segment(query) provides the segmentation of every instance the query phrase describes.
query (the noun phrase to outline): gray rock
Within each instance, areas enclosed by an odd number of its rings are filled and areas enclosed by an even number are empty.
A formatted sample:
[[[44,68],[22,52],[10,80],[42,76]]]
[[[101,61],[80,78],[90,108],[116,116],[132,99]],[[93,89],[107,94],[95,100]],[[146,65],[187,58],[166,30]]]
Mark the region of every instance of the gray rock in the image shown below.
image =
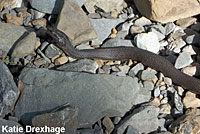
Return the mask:
[[[59,48],[52,44],[48,45],[48,46],[45,50],[45,56],[49,58],[53,58],[55,56],[63,54],[62,53],[62,52]]]
[[[182,114],[183,114],[183,107],[184,107],[182,102],[182,98],[179,96],[177,92],[174,92],[173,97],[172,101],[173,99],[173,103],[176,109]]]
[[[123,46],[130,47],[134,47],[131,40],[126,40],[115,38],[111,39],[110,39],[105,42],[102,46],[103,47],[116,47]]]
[[[126,22],[122,24],[117,28],[117,31],[129,31],[129,30],[131,26],[132,24],[133,26],[133,23],[127,22]]]
[[[142,63],[139,63],[132,68],[131,69],[129,72],[129,76],[133,76],[133,77],[139,73],[137,72],[144,70],[144,67]]]
[[[134,22],[134,25],[138,26],[142,26],[151,25],[152,23],[150,20],[144,17],[142,17],[138,19]]]
[[[116,38],[121,39],[125,39],[127,36],[129,32],[130,31],[121,31],[117,32]]]
[[[88,59],[82,59],[80,60],[79,60],[69,63],[62,65],[56,68],[56,70],[58,70],[68,72],[83,72],[96,73],[97,67],[98,69],[98,65],[95,61]]]
[[[161,88],[157,87],[155,88],[153,94],[154,92],[154,97],[157,98],[160,94],[160,89]]]
[[[34,8],[42,12],[50,14],[58,14],[62,7],[63,1],[64,0],[49,0],[51,1],[47,0],[29,0],[30,5]]]
[[[97,38],[97,35],[88,17],[82,9],[75,0],[64,0],[64,2],[63,6],[56,23],[57,24],[57,28],[61,30],[68,36],[71,41],[73,45],[77,45],[91,40]],[[62,0],[58,0],[60,1]]]
[[[155,79],[156,76],[155,73],[152,72],[147,70],[143,70],[145,71],[142,71],[141,76],[142,81],[143,80],[147,80],[151,81],[151,80]]]
[[[172,23],[167,23],[165,26],[165,35],[169,35],[172,31],[173,32],[176,26],[175,24],[171,22]]]
[[[18,123],[16,122],[3,119],[0,119],[0,127],[1,125],[0,130],[1,134],[7,134],[5,133],[14,134],[24,134],[24,132],[9,132],[4,131],[3,127],[6,127],[7,126],[7,129],[5,130],[10,130],[8,128],[14,128],[12,127],[18,128],[21,130],[19,131],[23,131],[23,127]],[[14,131],[13,129],[12,130]],[[16,131],[16,128],[15,130]]]
[[[143,83],[143,87],[148,90],[152,91],[154,87],[154,83],[150,81],[144,81]]]
[[[111,33],[112,28],[115,28],[118,24],[122,22],[124,20],[118,19],[90,19],[92,24],[94,28],[97,33],[98,38],[102,43],[107,37],[108,39],[108,37]]]
[[[92,19],[101,19],[101,15],[98,13],[91,13],[87,15],[89,16],[88,17]]]
[[[170,51],[171,50],[176,53],[180,53],[181,52],[181,48],[183,48],[186,44],[184,40],[180,38],[181,39],[177,39],[171,42],[167,47]]]
[[[0,117],[2,117],[2,118],[9,113],[10,113],[14,110],[14,106],[16,102],[20,92],[15,83],[13,79],[13,77],[6,65],[0,60],[0,96],[1,100],[0,105]]]
[[[111,67],[109,66],[111,65],[105,65],[101,68],[99,68],[99,72],[97,73],[104,74],[110,74]]]
[[[138,26],[132,25],[130,28],[130,32],[133,36],[134,35],[141,33],[146,31],[145,30],[143,26]]]
[[[24,27],[20,26],[18,26],[6,23],[1,23],[0,21],[0,30],[1,28],[0,33],[0,57],[2,57],[6,56],[8,52],[18,40],[26,31],[26,29]]]
[[[138,34],[134,37],[134,41],[138,48],[144,49],[154,53],[157,53],[159,51],[160,47],[159,41],[157,36],[156,34],[152,32],[147,32],[149,33],[144,33]]]
[[[189,28],[187,28],[183,31],[185,32],[187,36],[185,40],[188,44],[199,44],[200,38],[200,34],[197,32]]]
[[[159,131],[167,131],[167,129],[165,127],[165,120],[166,119],[163,118],[159,119]]]
[[[143,104],[141,107],[134,109],[133,113],[132,113],[123,120],[125,120],[122,124],[117,127],[117,134],[122,134],[129,125],[133,126],[141,133],[148,133],[157,130],[157,129],[159,125],[159,121],[157,117],[159,113],[159,108],[153,104],[151,103],[147,103],[149,104]]]
[[[151,28],[154,29],[164,35],[165,35],[165,28],[160,24],[155,24],[157,25],[152,25]]]
[[[126,133],[124,134],[140,134],[139,131],[131,126],[128,126],[126,130]]]
[[[36,33],[34,32],[32,32],[30,33],[17,43],[14,47],[12,52],[11,57],[21,58],[29,55],[34,55],[34,51],[36,42]]]
[[[191,64],[193,61],[190,54],[186,52],[182,52],[178,57],[175,63],[175,68],[180,69],[185,67]]]
[[[55,128],[59,126],[61,128],[65,128],[65,134],[76,134],[76,131],[78,127],[78,108],[72,107],[68,105],[69,106],[62,106],[54,111],[50,112],[51,113],[46,113],[35,116],[32,120],[32,125],[38,127],[42,127],[46,126],[51,127],[55,127]]]
[[[80,126],[93,124],[100,119],[105,116],[118,116],[122,116],[131,109],[133,105],[149,101],[151,94],[149,91],[145,91],[139,86],[137,78],[125,77],[119,77],[112,75],[102,75],[74,72],[66,72],[56,71],[44,69],[40,69],[24,68],[19,78],[25,85],[25,88],[22,97],[20,101],[17,105],[15,114],[20,120],[24,124],[29,123],[30,119],[41,111],[46,111],[50,109],[54,108],[64,103],[64,102],[68,102],[72,105],[78,107],[80,111],[80,115],[79,122]]]
[[[165,37],[165,35],[158,30],[160,29],[157,29],[153,27],[153,28],[150,29],[150,31],[156,34],[158,38],[159,41],[163,40]]]

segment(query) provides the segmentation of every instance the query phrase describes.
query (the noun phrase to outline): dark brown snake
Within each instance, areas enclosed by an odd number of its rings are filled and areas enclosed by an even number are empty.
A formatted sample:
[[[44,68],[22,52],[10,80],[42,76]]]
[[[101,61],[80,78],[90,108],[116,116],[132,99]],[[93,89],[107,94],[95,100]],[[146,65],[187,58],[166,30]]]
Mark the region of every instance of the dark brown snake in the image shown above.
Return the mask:
[[[79,50],[74,48],[70,42],[67,36],[61,31],[57,29],[52,29],[54,30],[50,30],[50,33],[53,38],[56,42],[56,45],[60,48],[66,53],[75,58],[80,59],[86,58],[90,59],[94,59],[115,60],[126,60],[130,59],[141,62],[143,64],[163,73],[164,75],[169,77],[172,78],[173,82],[178,85],[182,86],[183,88],[187,89],[192,92],[198,94],[200,94],[200,80],[194,77],[192,77],[183,73],[179,70],[176,69],[168,60],[163,57],[148,51],[134,47],[113,47],[93,49],[89,49]]]

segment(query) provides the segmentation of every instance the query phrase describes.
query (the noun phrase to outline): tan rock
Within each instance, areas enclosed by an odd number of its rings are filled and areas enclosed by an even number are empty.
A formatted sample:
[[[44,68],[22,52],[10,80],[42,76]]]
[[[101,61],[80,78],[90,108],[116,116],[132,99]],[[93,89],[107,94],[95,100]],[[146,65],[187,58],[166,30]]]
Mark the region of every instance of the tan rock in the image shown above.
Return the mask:
[[[187,17],[189,18],[185,18],[177,20],[176,23],[178,25],[181,27],[185,28],[188,27],[196,22],[197,18],[191,17]]]
[[[8,8],[12,9],[17,7],[21,7],[22,1],[23,0],[0,0],[0,11],[4,8]]]
[[[60,13],[59,18],[57,22],[57,28],[63,31],[69,38],[72,42],[72,44],[76,45],[81,43],[89,41],[98,37],[90,21],[87,16],[79,6],[77,2],[73,0],[65,0],[64,3],[63,7]]]
[[[200,2],[196,0],[157,0],[134,0],[135,3],[137,8],[140,12],[143,15],[152,20],[164,23],[172,22],[179,19],[185,18],[196,15],[200,13]]]
[[[186,108],[195,108],[200,107],[200,99],[196,98],[196,94],[193,93],[188,91],[183,99],[183,103]]]
[[[195,66],[190,66],[183,68],[181,71],[186,74],[191,76],[195,75],[196,71],[197,71],[197,67]]]
[[[60,65],[64,64],[68,62],[68,58],[65,56],[61,56],[63,57],[60,57],[56,59],[55,59],[54,63],[55,61],[55,65]]]
[[[10,24],[18,25],[22,25],[23,23],[23,18],[11,15],[12,14],[6,14],[6,22]]]
[[[199,134],[200,130],[200,109],[190,109],[192,110],[188,110],[185,115],[182,116],[175,121],[170,125],[170,130],[171,130],[173,134]]]
[[[34,25],[39,25],[43,27],[46,27],[47,21],[45,18],[41,18],[39,19],[33,20],[32,23]]]
[[[110,118],[108,117],[104,117],[103,121],[102,122],[105,128],[106,128],[105,132],[106,134],[110,134],[114,129],[114,125]]]

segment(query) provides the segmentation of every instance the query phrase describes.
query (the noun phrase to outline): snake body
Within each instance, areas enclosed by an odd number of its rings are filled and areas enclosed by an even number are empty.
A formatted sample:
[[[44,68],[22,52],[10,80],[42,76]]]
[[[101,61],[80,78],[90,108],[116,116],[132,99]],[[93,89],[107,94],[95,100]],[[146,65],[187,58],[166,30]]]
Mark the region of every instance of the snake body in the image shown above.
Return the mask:
[[[187,89],[192,92],[198,94],[200,94],[200,80],[194,77],[192,77],[183,73],[179,70],[176,69],[168,60],[163,57],[148,51],[139,48],[133,47],[112,47],[93,49],[88,49],[80,50],[76,49],[73,47],[65,33],[57,29],[55,29],[50,31],[51,35],[56,42],[57,46],[63,50],[66,53],[75,58],[81,59],[86,58],[90,59],[94,59],[115,60],[125,60],[130,59],[141,62],[143,64],[163,73],[166,76],[170,77],[174,83],[181,86],[186,89]]]

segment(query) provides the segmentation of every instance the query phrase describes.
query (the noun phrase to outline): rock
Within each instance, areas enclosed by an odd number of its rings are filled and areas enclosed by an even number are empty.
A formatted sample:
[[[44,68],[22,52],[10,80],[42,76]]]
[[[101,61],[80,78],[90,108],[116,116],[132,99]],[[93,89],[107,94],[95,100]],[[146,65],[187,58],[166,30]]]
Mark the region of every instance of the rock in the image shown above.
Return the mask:
[[[150,31],[156,34],[158,38],[159,41],[162,41],[165,37],[165,35],[163,33],[159,32],[159,29],[153,28],[151,28]]]
[[[23,128],[20,124],[16,122],[3,119],[0,119],[0,124],[1,128],[0,126],[0,132],[3,134],[3,133],[16,134],[24,134],[23,129]],[[6,132],[6,130],[7,130],[7,131],[11,129],[8,129],[9,128],[15,128],[13,127],[18,128],[20,129],[18,129],[19,131],[18,133],[16,128],[15,131],[17,132]],[[4,127],[3,129],[4,126],[6,128],[7,125],[7,128],[5,131]],[[13,131],[15,130],[13,129],[12,129]]]
[[[60,57],[56,59],[55,59],[54,63],[55,61],[55,65],[60,65],[64,64],[68,62],[68,57],[64,56],[62,56]]]
[[[106,134],[110,134],[114,129],[114,125],[109,117],[104,117],[103,121],[102,122],[102,123],[105,128],[105,132]]]
[[[47,24],[47,20],[44,18],[38,18],[40,19],[36,19],[30,22],[35,26],[37,26],[37,25],[41,26],[45,28]]]
[[[144,80],[153,81],[156,77],[156,75],[154,73],[147,70],[143,70],[145,71],[142,71],[141,75],[141,79]]]
[[[12,9],[21,7],[22,3],[22,0],[1,0],[0,3],[0,12],[3,8],[7,8]]]
[[[163,23],[173,22],[174,21],[180,19],[185,18],[196,15],[200,13],[199,2],[195,0],[187,0],[189,1],[182,0],[178,0],[176,1],[172,0],[168,0],[167,2],[163,0],[156,0],[158,1],[150,0],[134,0],[136,6],[140,13],[150,19],[156,21]],[[165,4],[162,3],[164,2]],[[177,10],[174,10],[175,9]]]
[[[172,84],[172,79],[168,77],[164,77],[164,82],[169,86],[173,85]]]
[[[8,52],[11,48],[11,46],[12,48],[15,42],[16,44],[16,42],[26,31],[26,29],[24,27],[12,25],[13,24],[2,23],[0,22],[0,48],[1,52],[0,53],[0,57],[2,57],[6,56]]]
[[[6,22],[10,24],[18,25],[18,26],[23,24],[23,18],[11,15],[12,14],[6,14]]]
[[[152,32],[147,32],[149,33],[144,33],[138,34],[135,36],[134,41],[138,48],[144,49],[154,53],[157,53],[159,51],[160,47],[159,41],[157,36],[156,34]]]
[[[33,55],[34,53],[35,46],[36,42],[36,33],[34,32],[32,32],[30,33],[17,43],[12,52],[11,57],[14,57],[21,58],[29,55]]]
[[[102,10],[104,10],[102,11],[107,13],[110,12],[117,10],[120,10],[122,8],[123,0],[87,0],[84,5],[85,5],[86,8],[89,13],[95,13],[96,8],[98,8]]]
[[[80,7],[83,6],[86,1],[87,0],[76,0]]]
[[[110,35],[112,28],[115,28],[118,24],[122,22],[122,20],[120,19],[90,19],[91,22],[96,32],[97,32],[98,40],[102,42]]]
[[[129,75],[134,77],[134,76],[138,74],[138,72],[144,70],[144,67],[142,63],[138,63],[138,64],[134,66],[134,67],[130,69],[129,74]]]
[[[132,24],[133,26],[133,23],[131,22],[126,22],[122,24],[119,24],[121,25],[117,27],[117,31],[129,31],[129,30]]]
[[[195,75],[197,71],[197,67],[195,66],[190,66],[183,68],[181,71],[186,74],[190,76],[194,76]]]
[[[154,92],[154,97],[156,98],[160,95],[160,91],[159,87],[157,87],[155,88],[153,94]]]
[[[152,91],[154,87],[154,83],[150,81],[144,81],[143,84],[145,89],[148,89],[146,90]]]
[[[132,40],[126,40],[115,38],[107,40],[105,43],[103,43],[102,47],[116,47],[123,46],[130,47],[134,47],[131,41]]]
[[[200,34],[197,32],[189,28],[185,29],[184,32],[185,32],[187,36],[185,40],[188,44],[199,44],[200,38]]]
[[[165,129],[165,124],[166,120],[164,118],[160,118],[162,119],[159,119],[159,131],[167,131],[166,127]]]
[[[31,18],[35,20],[43,18],[45,15],[45,13],[32,9],[30,9],[31,15],[29,15],[33,17]]]
[[[44,42],[43,44],[42,42],[42,47],[45,47],[46,47],[45,52],[45,56],[49,58],[53,58],[55,56],[63,54],[62,53],[60,49],[54,45],[52,44],[48,45],[48,44]],[[42,50],[43,48],[40,49]]]
[[[200,107],[200,99],[195,96],[197,95],[193,93],[188,91],[183,99],[183,105],[187,108],[196,108]]]
[[[174,92],[172,98],[174,106],[179,113],[179,114],[183,114],[183,106],[182,99],[178,94],[177,92]],[[175,116],[176,116],[176,115],[175,114]]]
[[[170,125],[169,130],[172,131],[173,134],[177,133],[182,134],[189,133],[187,134],[191,133],[195,133],[194,134],[199,132],[200,131],[200,127],[198,126],[200,126],[199,121],[200,123],[200,110],[198,109],[190,109],[192,110],[188,110],[185,115],[184,115],[180,117],[176,120]]]
[[[64,71],[67,72],[71,72],[69,71],[74,72],[83,72],[96,73],[97,67],[98,69],[98,65],[95,61],[88,59],[82,59],[80,60],[79,60],[63,65],[56,68],[56,70]]]
[[[30,5],[34,8],[42,12],[50,14],[58,14],[61,9],[61,8],[63,4],[63,0],[50,0],[52,1],[46,0],[29,0]]]
[[[141,133],[148,133],[157,130],[159,124],[157,116],[158,116],[159,112],[159,108],[152,103],[147,103],[149,104],[144,104],[138,108],[134,109],[132,113],[124,119],[125,121],[116,128],[117,134],[122,134],[129,125],[133,126]]]
[[[153,24],[152,23],[150,20],[145,17],[142,17],[140,18],[136,20],[135,19],[134,25],[137,26],[145,26]]]
[[[56,107],[63,104],[64,102],[68,102],[72,105],[78,107],[80,111],[80,115],[79,122],[80,126],[93,124],[97,121],[103,117],[108,116],[117,116],[121,117],[135,105],[141,103],[148,101],[151,97],[151,93],[142,89],[138,83],[138,79],[129,77],[119,77],[112,75],[103,75],[75,72],[65,72],[42,69],[24,68],[19,78],[25,85],[25,88],[21,99],[16,106],[16,110],[15,114],[20,120],[24,124],[29,123],[30,119],[34,116],[40,113],[40,111],[45,111]],[[116,102],[116,97],[118,98]]]
[[[130,32],[133,36],[134,35],[145,32],[145,30],[143,26],[138,26],[132,25],[130,28]]]
[[[139,131],[131,126],[128,126],[126,130],[126,133],[124,134],[140,134]]]
[[[18,98],[20,92],[15,83],[13,79],[13,77],[6,65],[0,60],[0,96],[1,100],[0,104],[1,106],[0,113],[0,117],[3,118],[4,118],[4,116],[12,112],[14,109],[15,104]]]
[[[177,39],[171,42],[167,47],[170,51],[171,50],[176,53],[180,53],[181,52],[181,48],[185,46],[186,44],[184,40],[180,38],[181,39]]]
[[[166,114],[164,115],[171,114],[171,106],[168,104],[162,104],[161,106],[160,104],[160,109],[159,113],[162,114]]]
[[[78,108],[73,107],[69,106],[61,106],[60,109],[56,109],[56,111],[53,111],[49,113],[46,113],[35,116],[32,120],[32,125],[36,127],[45,127],[45,126],[57,128],[58,127],[63,131],[61,132],[65,132],[65,134],[76,134],[76,131],[78,127]]]
[[[118,72],[117,73],[118,76],[126,76],[126,75],[128,72],[130,68],[128,65],[120,65],[118,68],[121,70]]]
[[[97,36],[95,31],[90,21],[85,13],[79,6],[77,2],[73,0],[65,0],[61,11],[59,15],[59,19],[57,21],[57,28],[63,31],[68,36],[72,43],[72,44],[77,45],[91,40],[96,38]],[[81,23],[80,21],[81,19]],[[77,12],[74,12],[75,11]]]
[[[171,22],[172,23],[167,23],[165,26],[165,35],[169,35],[172,31],[173,32],[176,26],[175,24]]]
[[[196,22],[197,18],[193,17],[190,17],[186,18],[180,19],[176,21],[176,25],[180,26],[181,27],[186,28],[190,26],[191,25]]]
[[[182,52],[178,57],[175,63],[175,68],[180,69],[185,67],[191,64],[193,61],[190,55],[186,52]]]
[[[196,55],[196,54],[195,50],[194,50],[192,45],[188,45],[190,46],[186,46],[181,50],[188,53],[191,55]]]

